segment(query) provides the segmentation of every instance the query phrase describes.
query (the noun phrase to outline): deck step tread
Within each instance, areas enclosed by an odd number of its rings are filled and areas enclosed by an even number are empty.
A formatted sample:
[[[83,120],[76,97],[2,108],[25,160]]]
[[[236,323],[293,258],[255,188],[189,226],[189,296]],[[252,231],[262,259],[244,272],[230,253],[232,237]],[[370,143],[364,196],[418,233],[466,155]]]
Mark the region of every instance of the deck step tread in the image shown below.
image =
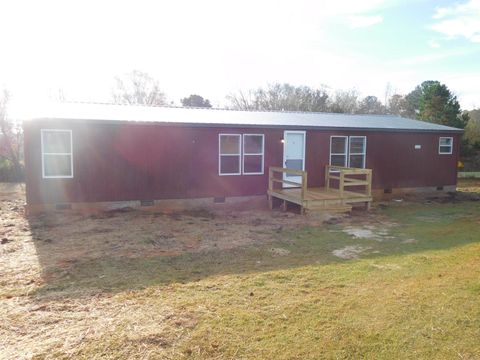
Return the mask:
[[[331,212],[340,212],[342,213],[349,212],[352,210],[352,206],[319,206],[317,207],[310,207],[306,208],[307,211],[312,212],[320,212],[324,211]]]

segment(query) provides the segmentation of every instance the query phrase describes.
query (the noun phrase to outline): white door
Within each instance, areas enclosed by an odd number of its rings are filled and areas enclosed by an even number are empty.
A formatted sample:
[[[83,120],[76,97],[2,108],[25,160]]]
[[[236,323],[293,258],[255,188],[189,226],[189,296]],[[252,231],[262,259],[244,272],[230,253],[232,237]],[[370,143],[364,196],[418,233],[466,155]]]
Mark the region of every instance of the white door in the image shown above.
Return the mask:
[[[284,167],[287,168],[299,170],[305,170],[305,141],[306,135],[305,131],[284,131]],[[302,177],[297,175],[288,174],[284,173],[284,180],[292,181],[301,184]],[[284,187],[293,187],[296,185],[291,185],[285,184]]]

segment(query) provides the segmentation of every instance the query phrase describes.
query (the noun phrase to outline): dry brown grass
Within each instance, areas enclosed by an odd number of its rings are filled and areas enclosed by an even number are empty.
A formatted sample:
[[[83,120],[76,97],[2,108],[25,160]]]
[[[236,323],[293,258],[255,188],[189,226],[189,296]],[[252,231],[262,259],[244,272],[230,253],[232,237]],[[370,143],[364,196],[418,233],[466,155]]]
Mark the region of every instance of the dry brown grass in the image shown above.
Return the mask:
[[[181,212],[169,214],[134,211],[116,211],[89,216],[57,212],[52,214],[36,216],[29,219],[23,218],[24,186],[0,183],[1,218],[0,223],[0,238],[4,239],[0,249],[1,258],[0,267],[0,298],[2,302],[0,317],[3,321],[0,325],[0,358],[13,359],[36,356],[47,358],[68,357],[74,353],[78,356],[82,354],[82,344],[87,341],[96,344],[105,336],[118,338],[119,342],[129,341],[128,355],[120,352],[121,344],[115,351],[115,358],[128,357],[133,354],[137,357],[154,357],[175,354],[175,346],[195,323],[195,318],[189,311],[174,309],[168,305],[160,305],[146,297],[128,299],[128,295],[97,291],[88,294],[81,289],[72,292],[38,293],[38,291],[59,279],[68,281],[71,273],[77,264],[104,258],[122,262],[126,259],[141,259],[177,256],[181,254],[228,250],[253,244],[266,244],[273,241],[272,232],[309,225],[320,222],[323,218],[311,217],[307,218],[288,213],[253,212],[216,214],[206,211]],[[99,344],[98,352],[102,354],[109,352]]]
[[[477,202],[455,198],[419,200],[415,202],[385,203],[375,212],[325,222],[323,217],[307,217],[277,212],[259,212],[216,214],[201,212],[166,214],[141,213],[136,211],[111,213],[89,217],[61,213],[27,219],[22,217],[23,188],[11,186],[0,188],[1,238],[7,239],[0,247],[0,359],[64,359],[73,358],[96,359],[258,359],[379,358],[480,358],[480,306],[480,266],[478,230],[480,214]],[[363,247],[358,259],[344,260],[334,256],[335,251],[353,246]]]

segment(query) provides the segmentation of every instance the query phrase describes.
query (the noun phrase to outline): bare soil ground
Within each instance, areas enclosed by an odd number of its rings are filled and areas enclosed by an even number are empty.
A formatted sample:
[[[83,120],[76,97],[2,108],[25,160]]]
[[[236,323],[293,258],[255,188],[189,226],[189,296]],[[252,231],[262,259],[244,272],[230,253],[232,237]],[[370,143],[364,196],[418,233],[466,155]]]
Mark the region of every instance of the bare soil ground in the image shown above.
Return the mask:
[[[427,338],[423,348],[405,347],[405,340],[412,334],[411,344],[422,343],[414,334],[424,328],[425,306],[431,306],[432,300],[458,301],[444,296],[448,286],[456,296],[464,291],[453,287],[468,281],[467,294],[456,303],[457,314],[432,310],[431,316],[454,327],[441,330],[451,338],[457,338],[458,317],[472,319],[464,344],[446,347],[445,358],[456,352],[466,358],[473,358],[480,353],[469,341],[476,335],[477,312],[474,307],[462,308],[463,304],[471,304],[480,288],[475,281],[479,263],[468,249],[443,259],[430,262],[428,252],[459,246],[477,246],[478,211],[475,204],[480,185],[478,180],[463,180],[459,192],[448,196],[408,197],[399,202],[377,203],[374,212],[354,212],[352,216],[298,215],[291,212],[269,211],[229,212],[190,211],[167,214],[126,210],[86,216],[60,212],[28,218],[23,217],[24,189],[22,185],[0,184],[0,359],[114,358],[316,358],[321,354],[315,345],[321,340],[325,347],[333,346],[327,357],[356,357],[381,351],[385,358],[413,354],[433,354],[439,343]],[[391,314],[403,315],[395,294],[403,291],[410,310],[419,306],[418,315],[399,321],[398,334],[405,328],[404,323],[414,319],[408,334],[397,335],[389,327],[392,323]],[[428,292],[436,266],[457,267],[462,255],[465,273],[458,273],[451,285],[446,277],[440,278],[442,297],[434,287]],[[356,336],[376,322],[378,329],[385,325],[385,348],[378,347],[369,333],[361,343]],[[330,326],[313,331],[311,340],[302,330],[319,326],[311,323],[326,313]],[[415,288],[422,288],[421,299],[404,292],[409,280]],[[375,319],[364,314],[381,302]],[[374,259],[383,255],[387,260],[376,260],[365,265],[360,259]],[[389,274],[393,271],[404,281],[392,282]],[[345,322],[335,323],[339,313],[345,313]],[[281,347],[294,340],[298,346]],[[404,256],[420,252],[422,258]],[[401,254],[401,258],[386,258],[391,255]],[[358,303],[362,297],[371,302]],[[352,265],[342,266],[344,260]]]

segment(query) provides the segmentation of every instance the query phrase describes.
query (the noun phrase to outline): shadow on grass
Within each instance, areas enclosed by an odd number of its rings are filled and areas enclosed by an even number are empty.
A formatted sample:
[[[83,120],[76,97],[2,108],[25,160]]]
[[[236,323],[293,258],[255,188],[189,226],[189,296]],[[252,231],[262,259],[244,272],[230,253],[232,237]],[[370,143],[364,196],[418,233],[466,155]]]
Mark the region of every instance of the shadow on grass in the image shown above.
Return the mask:
[[[234,274],[238,275],[296,268],[309,265],[321,265],[349,261],[333,256],[332,251],[347,247],[358,246],[367,250],[359,257],[373,259],[394,255],[404,255],[429,251],[444,250],[480,241],[478,230],[480,215],[479,202],[463,201],[440,203],[429,201],[422,203],[392,204],[368,214],[363,213],[356,216],[347,226],[368,227],[382,230],[382,222],[374,222],[380,217],[388,223],[395,224],[384,232],[387,236],[380,238],[355,238],[343,231],[346,225],[342,223],[324,224],[319,227],[301,227],[295,230],[270,231],[271,242],[240,247],[228,250],[216,250],[200,252],[187,252],[174,256],[119,257],[108,254],[91,258],[75,257],[67,257],[65,266],[59,267],[52,266],[51,257],[52,246],[57,253],[69,254],[71,242],[62,243],[61,237],[69,234],[62,234],[60,225],[58,235],[61,239],[53,244],[48,243],[48,225],[39,226],[38,221],[31,228],[39,260],[44,272],[45,284],[37,293],[41,295],[58,294],[64,296],[79,297],[96,293],[113,293],[131,290],[138,290],[154,285],[164,285],[194,282],[208,277]],[[88,241],[89,233],[85,230],[84,241]],[[128,232],[128,223],[123,225]]]

